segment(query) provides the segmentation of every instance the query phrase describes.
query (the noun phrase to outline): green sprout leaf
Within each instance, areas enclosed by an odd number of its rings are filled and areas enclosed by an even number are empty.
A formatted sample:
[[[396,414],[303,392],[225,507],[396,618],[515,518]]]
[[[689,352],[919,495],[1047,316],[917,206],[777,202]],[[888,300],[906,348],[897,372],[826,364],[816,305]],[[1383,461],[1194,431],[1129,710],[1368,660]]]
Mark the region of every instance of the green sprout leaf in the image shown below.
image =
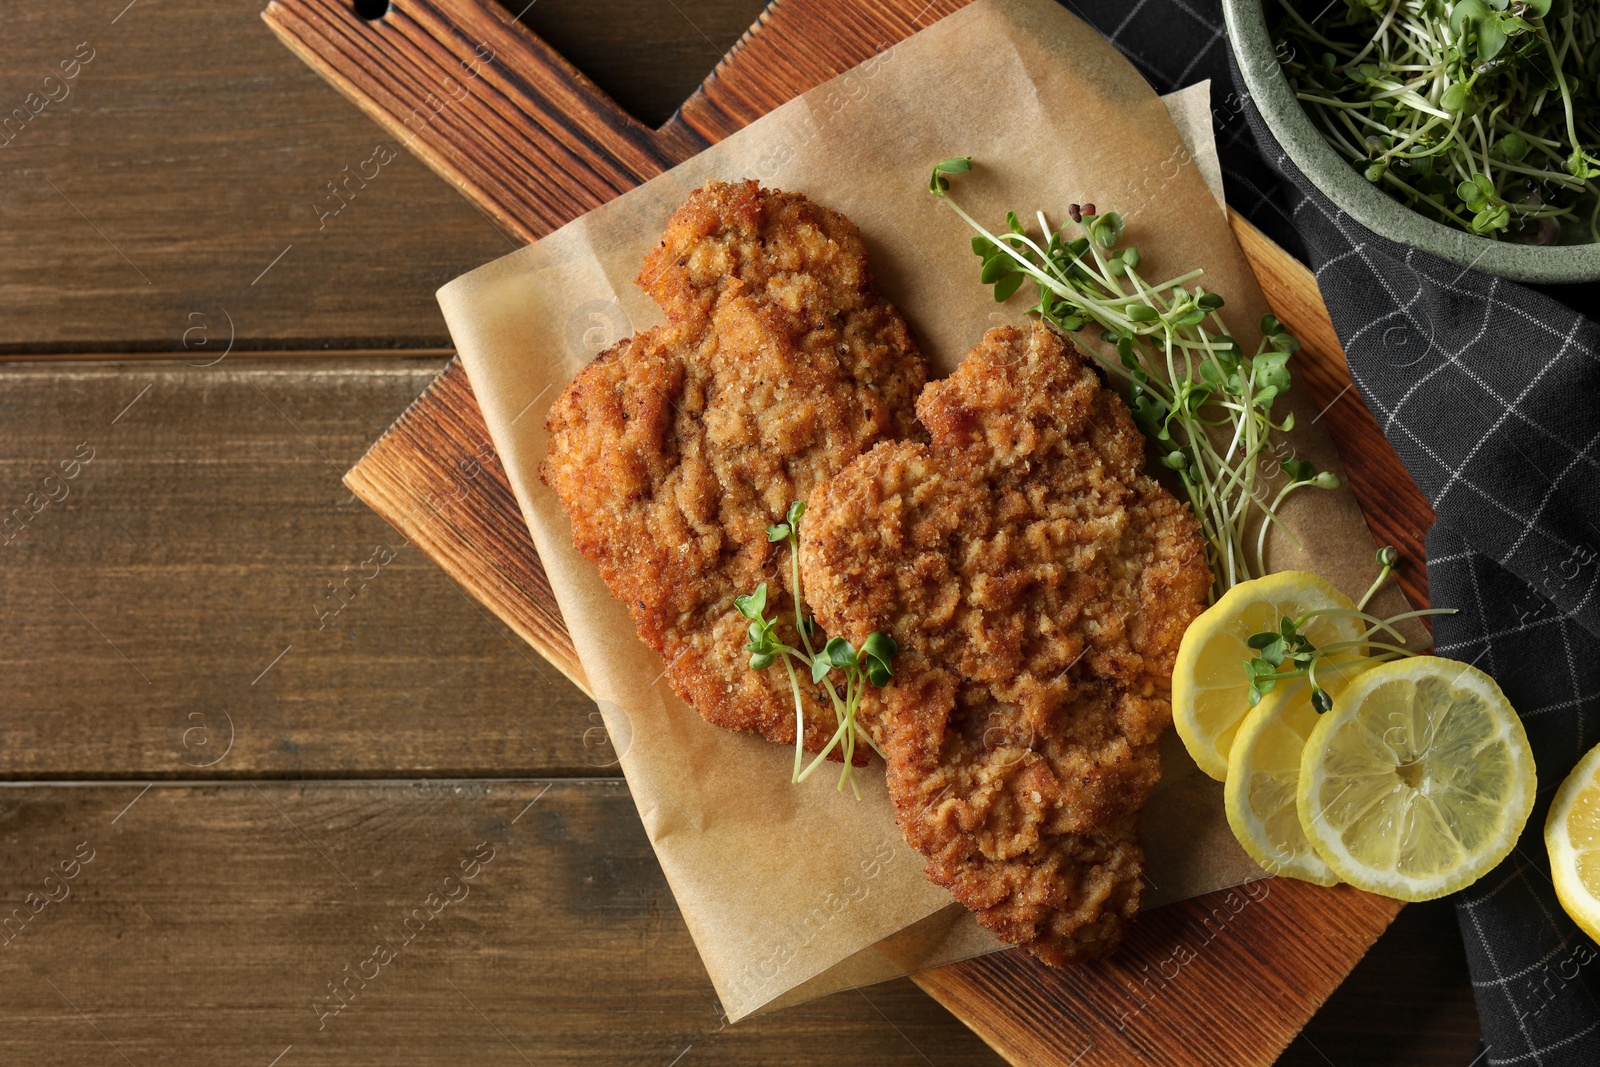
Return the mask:
[[[1515,162],[1520,161],[1526,157],[1530,147],[1528,141],[1520,134],[1513,132],[1500,137],[1494,146],[1494,151],[1502,158]]]
[[[945,175],[965,173],[971,170],[971,157],[959,157],[942,161],[934,166],[929,185],[929,192],[939,196],[950,188],[949,182]]]
[[[820,657],[836,668],[846,669],[854,667],[857,662],[856,650],[848,641],[841,637],[833,637],[826,643]]]
[[[1013,273],[1001,279],[994,283],[993,292],[994,300],[998,303],[1002,303],[1015,294],[1025,280],[1025,276],[1020,273]]]
[[[1578,147],[1565,162],[1565,170],[1574,177],[1585,180],[1600,177],[1600,170],[1582,149]]]
[[[761,620],[764,616],[767,598],[767,583],[761,582],[752,593],[736,597],[734,603],[735,609],[745,618],[753,620]]]
[[[1120,213],[1113,211],[1096,217],[1091,229],[1092,238],[1103,248],[1112,248],[1121,240],[1124,232],[1124,221]]]
[[[984,285],[992,284],[1009,275],[1015,274],[1019,269],[1016,263],[1008,254],[1001,252],[986,260],[980,273],[980,280]]]
[[[1316,476],[1315,466],[1308,461],[1297,458],[1292,458],[1282,462],[1281,468],[1292,482],[1306,482],[1311,480]]]
[[[1288,391],[1291,385],[1291,378],[1287,365],[1290,353],[1278,350],[1257,355],[1254,364],[1254,379],[1258,389],[1271,389],[1280,394]]]
[[[866,639],[862,646],[861,657],[865,663],[867,676],[874,686],[883,687],[893,676],[892,661],[898,650],[898,645],[892,638],[882,632],[874,631]]]

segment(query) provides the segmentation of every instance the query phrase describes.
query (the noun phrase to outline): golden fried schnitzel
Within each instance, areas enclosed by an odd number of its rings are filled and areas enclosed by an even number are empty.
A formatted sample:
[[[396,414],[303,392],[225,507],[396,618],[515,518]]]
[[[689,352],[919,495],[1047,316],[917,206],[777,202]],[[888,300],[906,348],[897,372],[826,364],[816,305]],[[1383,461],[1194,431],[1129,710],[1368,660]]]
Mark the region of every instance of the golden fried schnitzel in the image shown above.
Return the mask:
[[[990,331],[950,378],[927,385],[916,407],[932,443],[882,442],[813,492],[802,534],[802,584],[825,631],[858,643],[876,629],[900,643],[891,683],[868,693],[862,714],[886,753],[891,794],[907,841],[926,856],[928,878],[947,887],[989,930],[1056,966],[1112,951],[1139,905],[1143,864],[1137,814],[1159,777],[1157,741],[1170,722],[1169,678],[1183,630],[1204,607],[1211,580],[1193,513],[1144,473],[1143,442],[1122,402],[1056,335],[1037,323],[1030,333],[1004,327]]]
[[[577,549],[596,564],[611,593],[629,607],[641,638],[665,659],[672,688],[713,724],[794,743],[794,702],[784,670],[749,670],[744,620],[732,602],[765,580],[782,639],[797,646],[787,548],[769,544],[766,531],[819,482],[880,441],[902,439],[915,430],[913,404],[926,379],[926,365],[899,313],[873,289],[859,232],[848,219],[797,196],[744,184],[710,183],[690,196],[647,261],[638,281],[667,312],[668,324],[622,341],[583,369],[551,408],[549,454],[540,471],[570,517]],[[833,733],[834,710],[813,686],[804,688],[805,747],[818,752]]]
[[[821,328],[835,329],[847,341],[881,332],[892,319],[903,335],[904,325],[895,309],[874,292],[859,231],[847,217],[822,207],[803,196],[761,189],[754,180],[736,184],[712,182],[693,193],[672,217],[659,245],[646,258],[636,281],[674,323],[704,324],[720,294],[737,280],[754,296],[778,306],[791,317],[790,326],[802,333]],[[917,356],[913,346],[898,354]]]

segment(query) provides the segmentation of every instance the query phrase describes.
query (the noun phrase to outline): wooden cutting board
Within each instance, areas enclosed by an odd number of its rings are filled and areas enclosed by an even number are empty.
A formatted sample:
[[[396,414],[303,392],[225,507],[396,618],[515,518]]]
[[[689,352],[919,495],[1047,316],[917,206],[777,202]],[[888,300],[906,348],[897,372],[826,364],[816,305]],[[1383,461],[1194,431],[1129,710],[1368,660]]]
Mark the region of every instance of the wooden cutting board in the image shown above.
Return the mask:
[[[962,5],[966,0],[778,0],[674,117],[657,131],[641,126],[493,0],[398,0],[380,20],[363,20],[346,0],[272,0],[262,16],[284,43],[509,233],[529,242],[651,177]],[[1014,1064],[1270,1064],[1392,920],[1400,905],[1343,887],[1330,890],[1276,878],[1249,895],[1223,891],[1142,915],[1116,958],[1076,969],[1050,970],[1020,952],[999,953],[914,976],[917,982]],[[454,360],[345,478],[347,486],[582,688],[586,680],[463,371]],[[1432,512],[1350,386],[1348,369],[1311,274],[1237,216],[1233,225],[1275,312],[1304,342],[1298,382],[1317,399],[1375,537],[1419,561]],[[1427,602],[1422,569],[1414,566],[1401,576],[1413,604]]]

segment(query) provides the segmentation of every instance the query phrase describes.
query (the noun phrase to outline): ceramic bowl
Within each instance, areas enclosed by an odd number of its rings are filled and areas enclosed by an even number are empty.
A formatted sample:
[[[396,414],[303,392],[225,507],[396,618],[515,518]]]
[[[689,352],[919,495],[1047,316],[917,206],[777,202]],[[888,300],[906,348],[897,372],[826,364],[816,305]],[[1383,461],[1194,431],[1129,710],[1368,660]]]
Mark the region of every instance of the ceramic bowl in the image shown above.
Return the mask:
[[[1336,205],[1373,232],[1460,264],[1516,280],[1537,283],[1569,283],[1600,279],[1600,244],[1536,246],[1489,240],[1448,226],[1407,208],[1355,170],[1326,140],[1297,98],[1278,62],[1262,0],[1222,0],[1231,43],[1249,95],[1290,159]]]

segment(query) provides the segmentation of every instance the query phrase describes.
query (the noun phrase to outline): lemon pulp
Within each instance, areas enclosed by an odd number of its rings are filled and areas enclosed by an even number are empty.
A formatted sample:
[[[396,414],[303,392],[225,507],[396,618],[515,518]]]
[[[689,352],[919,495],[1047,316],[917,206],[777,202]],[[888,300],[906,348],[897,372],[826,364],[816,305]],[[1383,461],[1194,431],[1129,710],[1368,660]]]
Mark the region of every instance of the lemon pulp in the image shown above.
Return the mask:
[[[1298,782],[1306,741],[1320,720],[1310,701],[1310,684],[1301,677],[1278,684],[1244,720],[1232,744],[1224,793],[1226,814],[1233,832],[1246,852],[1269,874],[1292,877],[1327,887],[1338,883],[1338,876],[1318,854],[1301,826],[1297,802]],[[1318,683],[1336,700],[1352,680],[1373,664],[1371,660],[1357,657],[1319,664]]]
[[[1245,663],[1257,654],[1247,643],[1253,633],[1278,630],[1281,618],[1299,619],[1311,610],[1354,609],[1352,601],[1326,580],[1310,572],[1284,571],[1235,586],[1190,625],[1180,645],[1173,676],[1173,710],[1175,727],[1196,764],[1214,779],[1225,781],[1228,771],[1228,756],[1241,723],[1251,709]],[[1301,631],[1318,648],[1338,642],[1359,640],[1364,631],[1360,620],[1347,615],[1324,615],[1311,618]]]
[[[1493,680],[1467,664],[1426,656],[1380,664],[1353,680],[1306,740],[1296,801],[1302,826],[1315,849],[1341,879],[1369,891],[1411,901],[1431,899],[1460,889],[1485,874],[1509,854],[1531,811],[1536,780],[1531,753],[1521,722]]]
[[[1580,928],[1592,938],[1600,939],[1600,746],[1596,746],[1581,760],[1558,790],[1545,825],[1545,839],[1551,862],[1552,876],[1559,901]]]

